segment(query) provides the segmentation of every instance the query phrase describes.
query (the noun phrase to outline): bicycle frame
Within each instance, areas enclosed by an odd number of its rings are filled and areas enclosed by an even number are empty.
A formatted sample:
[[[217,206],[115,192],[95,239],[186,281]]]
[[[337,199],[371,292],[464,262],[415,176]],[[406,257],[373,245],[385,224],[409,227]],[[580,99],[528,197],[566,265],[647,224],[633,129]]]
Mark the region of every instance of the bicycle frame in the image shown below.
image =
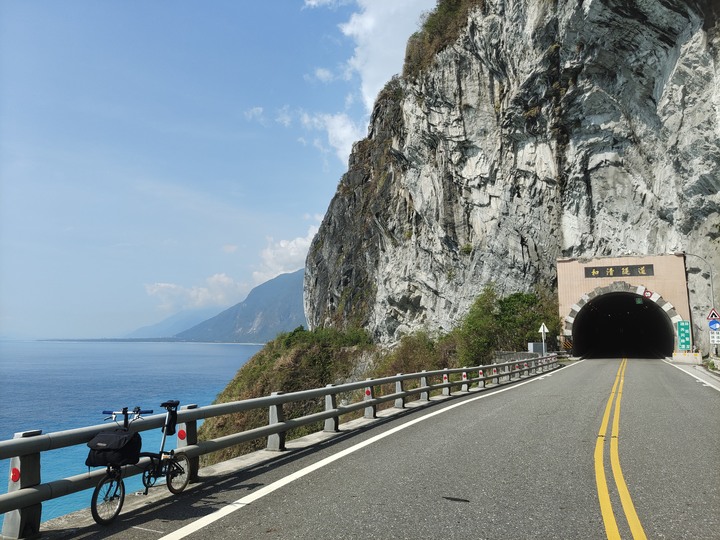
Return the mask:
[[[151,486],[161,477],[173,476],[186,473],[186,472],[177,462],[174,458],[175,455],[174,450],[169,451],[165,451],[165,445],[168,437],[175,434],[177,419],[177,409],[180,401],[174,400],[161,403],[161,407],[166,408],[166,415],[165,422],[162,429],[163,433],[159,451],[157,453],[151,452],[141,452],[140,456],[150,458],[150,463],[146,468],[142,476],[146,494]]]
[[[161,457],[164,453],[164,449],[166,441],[168,435],[174,435],[176,430],[177,418],[177,409],[179,405],[179,401],[175,400],[171,400],[161,404],[161,407],[166,408],[166,416],[165,423],[162,430],[163,434],[159,453]]]

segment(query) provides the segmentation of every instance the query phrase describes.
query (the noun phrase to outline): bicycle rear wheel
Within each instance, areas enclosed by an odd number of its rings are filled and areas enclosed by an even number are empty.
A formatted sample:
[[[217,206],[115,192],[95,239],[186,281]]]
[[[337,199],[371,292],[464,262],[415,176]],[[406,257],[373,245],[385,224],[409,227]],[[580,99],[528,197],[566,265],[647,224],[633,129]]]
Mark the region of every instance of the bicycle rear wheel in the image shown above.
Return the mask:
[[[91,501],[91,511],[94,521],[101,525],[106,525],[113,521],[119,513],[123,505],[125,496],[125,487],[121,476],[108,474],[102,479],[94,489]]]
[[[166,479],[167,486],[170,492],[177,494],[181,493],[187,486],[190,478],[190,463],[188,457],[183,453],[176,453],[169,464]]]

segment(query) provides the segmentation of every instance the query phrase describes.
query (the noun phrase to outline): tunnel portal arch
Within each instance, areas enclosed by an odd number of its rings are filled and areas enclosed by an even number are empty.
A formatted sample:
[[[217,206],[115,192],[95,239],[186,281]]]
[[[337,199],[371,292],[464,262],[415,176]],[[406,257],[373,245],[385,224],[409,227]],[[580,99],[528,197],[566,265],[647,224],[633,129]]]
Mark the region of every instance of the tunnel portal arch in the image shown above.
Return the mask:
[[[675,345],[675,323],[683,319],[677,313],[673,305],[662,298],[659,294],[648,291],[643,287],[619,281],[606,286],[597,288],[585,295],[574,305],[566,318],[565,334],[572,339],[573,352],[576,356],[629,357],[661,357],[672,356]]]

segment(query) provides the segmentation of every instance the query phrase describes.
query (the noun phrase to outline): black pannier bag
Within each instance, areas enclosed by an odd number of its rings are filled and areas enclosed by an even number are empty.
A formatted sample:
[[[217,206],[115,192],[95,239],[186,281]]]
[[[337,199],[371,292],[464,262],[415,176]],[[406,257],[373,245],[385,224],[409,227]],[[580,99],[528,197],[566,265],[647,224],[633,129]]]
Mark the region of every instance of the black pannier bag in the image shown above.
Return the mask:
[[[140,434],[135,432],[132,433],[122,428],[116,428],[116,429],[103,431],[99,433],[91,440],[86,444],[90,449],[88,456],[85,463],[89,467],[94,467],[110,465],[117,466],[132,464],[136,464],[139,460],[142,442]]]

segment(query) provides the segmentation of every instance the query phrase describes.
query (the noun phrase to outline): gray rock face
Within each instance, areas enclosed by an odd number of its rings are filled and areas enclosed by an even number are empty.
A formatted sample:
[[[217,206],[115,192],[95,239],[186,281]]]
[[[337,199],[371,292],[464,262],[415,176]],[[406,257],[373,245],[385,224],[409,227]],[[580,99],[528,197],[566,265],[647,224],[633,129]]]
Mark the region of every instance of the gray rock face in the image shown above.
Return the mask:
[[[403,334],[420,328],[433,332],[453,328],[488,281],[504,293],[556,286],[556,258],[685,252],[699,254],[717,269],[720,265],[720,10],[709,1],[657,0],[567,0],[485,0],[483,7],[472,11],[460,39],[437,55],[434,65],[413,81],[394,79],[378,97],[366,139],[356,144],[349,165],[309,252],[305,277],[305,308],[309,326],[363,324],[380,342],[393,343]],[[709,266],[699,259],[688,256],[690,298],[696,322],[704,319],[710,307]]]

